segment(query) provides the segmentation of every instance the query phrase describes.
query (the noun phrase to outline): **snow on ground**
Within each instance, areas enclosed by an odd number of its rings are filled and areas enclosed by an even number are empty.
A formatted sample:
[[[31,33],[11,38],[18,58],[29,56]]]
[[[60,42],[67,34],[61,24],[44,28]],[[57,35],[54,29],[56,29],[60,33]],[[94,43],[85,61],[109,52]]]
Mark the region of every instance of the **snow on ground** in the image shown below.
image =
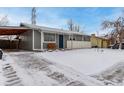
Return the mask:
[[[124,85],[124,61],[116,64],[115,64],[109,68],[102,72],[98,74],[93,76],[94,77],[101,81],[106,85]]]
[[[4,85],[9,86],[14,85],[18,86],[22,85],[20,78],[18,76],[17,72],[15,68],[16,68],[16,64],[10,56],[7,55],[9,54],[4,53],[3,59],[1,61],[1,65],[0,63],[1,67],[0,67],[2,74],[1,73],[2,77],[2,84],[0,85]]]
[[[122,50],[105,49],[98,49],[100,50],[94,49],[78,49],[78,50],[62,51],[46,52],[44,52],[38,55],[44,57],[46,59],[50,60],[52,62],[63,65],[67,66],[77,71],[87,75],[92,75],[98,73],[99,73],[105,70],[114,64],[115,64],[119,62],[124,61],[124,51]]]
[[[61,65],[50,62],[48,60],[42,59],[44,58],[37,56],[41,53],[25,52],[7,52],[3,54],[7,55],[4,57],[4,62],[5,64],[9,64],[9,66],[13,67],[14,71],[16,71],[16,78],[19,77],[19,79],[15,81],[14,79],[14,84],[13,81],[13,77],[12,79],[11,77],[9,81],[12,81],[12,82],[9,82],[9,84],[8,84],[8,78],[7,77],[5,81],[4,79],[6,85],[20,85],[29,86],[39,86],[37,85],[44,86],[58,86],[62,85],[67,86],[76,86],[93,85],[103,85],[103,83],[99,81],[92,77],[88,76],[87,76],[72,69],[68,67]],[[5,73],[4,70],[3,73]],[[19,81],[21,82],[16,82]],[[8,71],[7,72],[8,74]],[[15,79],[15,76],[14,78]],[[7,81],[7,84],[6,83]]]
[[[73,86],[78,85],[76,86],[93,85],[124,85],[124,69],[123,71],[124,65],[124,51],[122,50],[102,49],[96,50],[98,49],[80,49],[76,50],[57,51],[49,52],[29,52],[25,51],[17,52],[4,52],[4,56],[3,60],[0,61],[0,85],[14,85],[35,86],[39,86],[37,85],[44,86],[58,86],[62,85],[67,86]]]
[[[3,85],[4,79],[3,79],[2,66],[2,60],[0,60],[0,86]]]

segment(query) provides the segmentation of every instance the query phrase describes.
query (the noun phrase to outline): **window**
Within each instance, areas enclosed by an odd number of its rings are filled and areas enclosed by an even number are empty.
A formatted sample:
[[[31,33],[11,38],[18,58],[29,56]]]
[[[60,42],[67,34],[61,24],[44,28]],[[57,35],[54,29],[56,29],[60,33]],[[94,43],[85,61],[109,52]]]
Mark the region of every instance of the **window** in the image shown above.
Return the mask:
[[[83,38],[84,36],[84,41],[90,41],[90,36],[84,35]]]
[[[82,35],[75,35],[76,41],[82,41]]]
[[[44,41],[55,41],[55,34],[49,33],[44,33]]]
[[[72,35],[74,36],[70,36],[71,40],[80,41],[82,41],[82,36],[80,35]]]

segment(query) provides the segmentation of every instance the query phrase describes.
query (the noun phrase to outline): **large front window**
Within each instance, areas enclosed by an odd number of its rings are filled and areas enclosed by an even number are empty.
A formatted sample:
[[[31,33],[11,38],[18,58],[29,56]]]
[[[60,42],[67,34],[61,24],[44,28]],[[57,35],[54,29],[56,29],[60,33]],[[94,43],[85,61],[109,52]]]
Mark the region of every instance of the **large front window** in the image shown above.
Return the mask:
[[[49,33],[44,33],[44,41],[55,41],[55,34]]]

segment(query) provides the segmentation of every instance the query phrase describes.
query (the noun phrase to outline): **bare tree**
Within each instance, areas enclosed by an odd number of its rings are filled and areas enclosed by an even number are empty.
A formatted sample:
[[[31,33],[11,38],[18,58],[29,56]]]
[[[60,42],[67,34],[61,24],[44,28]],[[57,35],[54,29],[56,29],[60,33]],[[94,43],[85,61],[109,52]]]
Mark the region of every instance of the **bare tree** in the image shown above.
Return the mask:
[[[5,17],[4,15],[1,19],[0,17],[0,26],[6,26],[10,23],[9,22],[7,14]]]
[[[121,48],[123,35],[122,36],[123,29],[124,31],[123,25],[124,27],[124,18],[123,17],[119,17],[118,19],[114,21],[110,21],[106,20],[102,22],[102,29],[111,28],[113,28],[114,29],[110,35],[111,35],[111,38],[115,38],[115,43],[119,43],[119,45],[120,43],[119,48]]]
[[[71,18],[70,21],[69,19],[67,23],[68,25],[68,29],[71,31],[73,31],[74,24]]]
[[[80,29],[79,25],[75,25],[74,23],[73,29],[74,31],[79,32],[80,30]]]
[[[5,26],[9,25],[9,20],[7,15],[6,15],[1,18],[0,19],[0,26]],[[11,46],[12,42],[15,37],[18,37],[18,35],[5,35],[7,36],[2,36],[3,38],[7,38],[9,42],[9,46],[11,49]],[[19,48],[19,46],[20,42],[19,42],[18,43],[17,48]],[[18,38],[18,42],[19,40]]]
[[[80,30],[80,26],[74,23],[72,19],[70,19],[70,21],[69,19],[67,23],[68,25],[68,29],[71,31],[75,31],[79,32]]]
[[[33,25],[36,25],[36,8],[34,6],[32,9],[32,16],[31,20]]]
[[[80,26],[78,24],[77,27],[76,31],[79,32],[80,30]]]

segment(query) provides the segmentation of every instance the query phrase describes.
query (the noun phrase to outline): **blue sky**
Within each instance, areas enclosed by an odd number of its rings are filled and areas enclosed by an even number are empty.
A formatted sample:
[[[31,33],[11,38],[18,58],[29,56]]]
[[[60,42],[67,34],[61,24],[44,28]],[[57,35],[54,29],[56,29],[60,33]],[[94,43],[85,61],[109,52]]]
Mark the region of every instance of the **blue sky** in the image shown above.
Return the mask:
[[[102,35],[104,32],[105,31],[101,31],[101,25],[100,25],[103,20],[113,20],[117,19],[118,16],[122,16],[124,15],[123,10],[124,12],[124,8],[99,8],[95,7],[89,8],[90,7],[84,8],[85,7],[79,8],[60,8],[45,8],[41,7],[43,8],[36,8],[37,10],[37,24],[39,25],[46,26],[50,27],[59,28],[67,29],[67,20],[71,19],[76,23],[74,24],[79,24],[81,28],[81,32],[82,31],[87,34],[96,33],[96,31],[99,31]],[[21,21],[22,22],[31,23],[31,9],[33,8],[27,7],[18,8],[16,7],[12,8],[8,7],[9,8],[2,8],[1,6],[0,11],[0,18],[5,15],[7,15],[9,20],[9,25],[19,25]]]

